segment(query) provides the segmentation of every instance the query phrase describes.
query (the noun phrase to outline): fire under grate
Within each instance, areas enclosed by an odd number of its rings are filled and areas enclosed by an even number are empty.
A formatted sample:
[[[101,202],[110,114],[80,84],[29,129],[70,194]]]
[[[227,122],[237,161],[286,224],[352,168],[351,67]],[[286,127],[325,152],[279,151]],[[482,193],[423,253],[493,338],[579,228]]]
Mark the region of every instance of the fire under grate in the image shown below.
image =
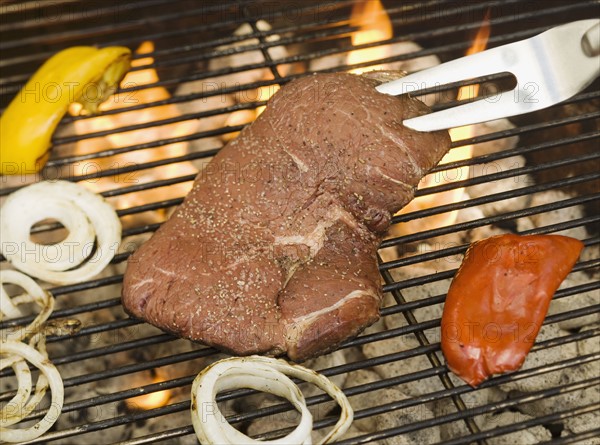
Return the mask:
[[[490,29],[488,48],[526,38],[556,25],[600,15],[596,1],[383,1],[394,34],[368,42],[351,39],[366,26],[350,16],[355,1],[318,2],[258,1],[211,2],[150,0],[124,2],[28,1],[0,5],[2,18],[0,98],[3,109],[44,59],[71,45],[124,45],[140,52],[115,104],[98,117],[65,116],[54,137],[53,155],[42,174],[2,178],[1,199],[30,182],[59,178],[78,182],[103,195],[117,208],[124,227],[122,250],[98,278],[79,284],[48,288],[58,301],[52,319],[78,319],[82,326],[76,333],[48,337],[48,352],[65,380],[65,403],[60,419],[50,431],[31,443],[152,443],[197,444],[189,415],[190,382],[202,368],[226,355],[208,347],[175,338],[124,314],[120,304],[120,286],[128,255],[155,231],[187,192],[194,177],[220,148],[257,115],[277,86],[314,71],[347,71],[377,66],[412,71],[464,55],[488,16]],[[477,126],[453,142],[453,152],[471,146],[472,156],[440,165],[431,172],[432,182],[416,194],[434,204],[397,215],[379,253],[385,300],[380,321],[330,354],[307,363],[342,386],[355,409],[355,423],[341,444],[377,443],[596,443],[600,432],[600,239],[598,234],[600,85],[598,81],[563,105],[506,121]],[[557,295],[523,369],[493,378],[474,390],[448,372],[440,348],[439,319],[446,291],[470,241],[505,232],[566,234],[581,239],[587,248]],[[296,425],[291,405],[262,397],[247,389],[220,394],[220,407],[237,427],[260,439],[280,437]],[[327,395],[307,391],[318,434],[336,423],[336,411]],[[461,83],[425,96],[436,110],[454,104]],[[502,75],[478,79],[482,90],[506,89],[511,80]],[[1,322],[1,329],[30,323],[31,317]],[[3,384],[0,402],[7,402],[15,393]],[[38,227],[39,234],[57,230],[56,224]],[[10,372],[2,370],[2,380],[10,380]]]

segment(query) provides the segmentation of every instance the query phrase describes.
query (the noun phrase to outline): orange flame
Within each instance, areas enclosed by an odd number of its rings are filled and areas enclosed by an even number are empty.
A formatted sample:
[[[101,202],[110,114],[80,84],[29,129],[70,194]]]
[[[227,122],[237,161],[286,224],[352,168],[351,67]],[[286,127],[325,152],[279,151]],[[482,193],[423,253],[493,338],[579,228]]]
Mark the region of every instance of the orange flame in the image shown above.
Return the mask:
[[[379,0],[369,0],[367,1],[357,1],[353,7],[350,20],[350,25],[359,27],[359,30],[353,33],[351,37],[352,45],[359,45],[383,41],[391,38],[393,34],[392,24],[383,6]],[[351,51],[348,56],[348,64],[352,65],[384,58],[389,56],[389,47],[386,45],[380,45],[375,47]],[[372,66],[367,69],[361,68],[354,69],[349,72],[359,74],[366,71],[381,69],[381,66]]]
[[[489,11],[488,11],[481,26],[480,27],[472,44],[467,51],[465,55],[472,55],[485,50],[488,42],[491,30],[489,22]],[[465,86],[460,88],[458,94],[457,99],[462,100],[472,99],[478,96],[479,90],[479,83],[471,86]]]
[[[252,90],[241,92],[241,94],[233,94],[232,96],[237,103],[247,103],[257,101],[268,101],[280,88],[279,84],[272,84],[259,87]],[[248,124],[252,122],[263,112],[266,106],[258,106],[255,110],[250,109],[240,110],[230,113],[225,123],[226,126],[235,126]],[[265,61],[264,57],[260,52],[254,51],[246,55],[229,56],[230,65],[232,61],[236,66],[252,61],[261,62]],[[250,39],[237,42],[232,45],[226,45],[220,48],[227,49],[233,47],[259,43],[259,40],[255,38]],[[234,35],[239,35],[250,34],[252,30],[249,24],[244,24],[235,31]],[[256,71],[262,73],[260,80],[270,80],[275,79],[269,69],[264,68]],[[260,19],[257,23],[258,29],[262,31],[268,31],[272,29],[270,24]],[[238,136],[239,132],[233,132],[222,135],[221,139],[226,142],[231,140]],[[273,47],[273,51],[281,57],[287,54],[283,47]],[[284,75],[287,74],[289,67],[284,66],[280,66],[280,73]],[[279,40],[279,35],[272,35],[266,39],[271,42]],[[246,72],[238,77],[240,82],[246,77]]]
[[[465,55],[471,55],[485,50],[490,33],[489,19],[487,14],[472,44]],[[454,149],[450,152],[442,159],[441,164],[472,158],[472,145],[466,145]],[[454,128],[449,131],[451,139],[454,142],[473,137],[474,133],[473,126],[466,126],[462,127]],[[479,90],[479,84],[461,87],[458,92],[457,99],[462,100],[468,100],[477,97]],[[459,178],[466,178],[468,175],[469,166],[461,167],[459,172],[455,175]],[[454,197],[450,202],[454,202],[460,199],[464,191],[461,187],[460,189],[452,190]],[[447,225],[451,224],[456,220],[455,216]]]
[[[195,132],[196,125],[194,121],[184,121],[122,132],[112,132],[128,125],[145,124],[182,115],[175,104],[168,104],[159,106],[150,106],[141,110],[127,111],[118,114],[101,116],[75,121],[75,132],[81,135],[104,131],[109,132],[107,136],[84,139],[77,143],[76,151],[81,154],[102,151],[108,148],[118,148],[183,136]],[[149,149],[138,150],[92,161],[78,164],[75,173],[83,175],[104,170],[126,167],[185,155],[188,147],[186,141]],[[94,181],[85,181],[85,185],[95,192],[99,192],[132,184],[177,177],[198,172],[188,161],[154,168],[101,179]],[[100,106],[103,111],[130,107],[134,105],[148,104],[170,98],[170,94],[165,88],[157,86],[116,94]],[[183,196],[191,186],[190,182],[148,191],[142,191],[132,195],[122,195],[117,198],[117,208],[126,208],[141,204]],[[149,85],[159,82],[159,78],[154,67],[128,72],[121,83],[121,88]],[[146,40],[135,52],[143,55],[154,51],[154,43]],[[132,67],[146,66],[154,62],[153,57],[143,57],[132,61]],[[71,114],[78,114],[78,104],[73,104],[70,110]]]
[[[236,126],[252,123],[266,108],[265,104],[257,107],[256,109],[238,110],[230,113],[225,123],[226,126]],[[273,85],[258,87],[255,92],[256,100],[269,100],[280,88],[280,86],[274,83]],[[227,133],[221,136],[224,141],[228,142],[238,136],[240,132],[233,132],[231,133]]]
[[[464,189],[463,187],[431,195],[424,196],[414,199],[399,213],[407,213],[456,202],[463,199]],[[458,212],[452,211],[398,225],[395,234],[402,235],[418,231],[447,226],[455,223]],[[469,177],[469,167],[465,166],[425,176],[418,187],[423,188],[464,180]],[[470,55],[482,51],[486,48],[490,33],[489,19],[487,14],[471,46],[465,54]],[[453,149],[444,156],[439,164],[441,165],[472,158],[473,145],[465,145]],[[472,125],[450,129],[449,133],[453,142],[471,138],[475,133]],[[479,85],[469,85],[459,89],[457,99],[464,100],[471,99],[477,96],[479,91]]]
[[[131,398],[126,400],[126,404],[130,410],[149,410],[165,406],[168,402],[171,396],[171,390],[162,390]],[[157,376],[151,382],[152,384],[164,382],[164,380]]]

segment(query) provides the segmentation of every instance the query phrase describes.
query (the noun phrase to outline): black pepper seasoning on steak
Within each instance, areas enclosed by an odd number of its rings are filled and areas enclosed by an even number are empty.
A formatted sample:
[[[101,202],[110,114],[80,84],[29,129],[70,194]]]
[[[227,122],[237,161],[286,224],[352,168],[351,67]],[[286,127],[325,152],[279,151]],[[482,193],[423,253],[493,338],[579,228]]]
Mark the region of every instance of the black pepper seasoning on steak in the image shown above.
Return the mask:
[[[344,340],[354,336],[378,319],[382,295],[375,252],[392,214],[409,202],[421,177],[441,159],[450,146],[447,132],[419,133],[402,126],[402,120],[428,112],[426,105],[415,99],[380,94],[375,90],[376,80],[349,74],[319,74],[295,80],[275,94],[261,116],[223,149],[198,176],[191,191],[171,218],[130,258],[124,280],[123,305],[129,313],[174,334],[241,355],[257,353],[277,355],[286,353],[292,360],[301,360],[329,351]]]

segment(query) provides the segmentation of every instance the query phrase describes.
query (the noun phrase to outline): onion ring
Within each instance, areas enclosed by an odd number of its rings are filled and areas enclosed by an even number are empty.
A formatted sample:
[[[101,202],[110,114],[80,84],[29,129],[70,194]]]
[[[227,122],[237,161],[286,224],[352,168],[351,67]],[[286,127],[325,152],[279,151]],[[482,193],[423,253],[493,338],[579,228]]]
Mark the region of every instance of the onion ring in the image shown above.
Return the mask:
[[[22,313],[19,308],[15,305],[13,303],[7,292],[6,292],[4,288],[0,283],[0,321],[5,315],[9,318],[16,318],[22,316]]]
[[[54,307],[54,299],[51,294],[43,289],[31,278],[17,271],[11,270],[2,270],[0,273],[0,288],[2,291],[2,306],[0,306],[0,320],[6,315],[13,319],[14,311],[18,311],[18,317],[23,315],[18,307],[19,304],[35,302],[42,309],[31,323],[25,327],[17,329],[11,332],[2,331],[2,340],[21,341],[40,332],[44,324],[52,312]],[[17,285],[25,290],[25,294],[13,298],[9,298],[3,286],[8,283]],[[8,304],[5,307],[5,299]]]
[[[17,379],[17,391],[15,395],[2,409],[0,420],[0,427],[8,426],[19,421],[20,419],[12,413],[10,407],[15,406],[20,413],[21,407],[25,406],[30,397],[31,393],[32,378],[30,370],[26,362],[19,357],[14,356],[9,360],[0,360],[0,370],[8,367],[12,367]]]
[[[245,444],[280,445],[292,443],[305,445],[312,444],[311,435],[313,420],[300,389],[288,376],[298,378],[314,384],[331,396],[342,408],[340,418],[332,430],[318,444],[326,444],[338,438],[347,431],[353,419],[353,411],[344,393],[326,377],[302,366],[288,363],[282,360],[254,355],[247,357],[233,357],[216,362],[204,369],[193,381],[191,393],[191,414],[193,427],[201,444]],[[234,428],[229,424],[217,406],[216,396],[219,391],[239,388],[249,388],[274,394],[289,400],[302,415],[299,425],[288,435],[280,439],[272,441],[260,441],[252,439]]]
[[[0,370],[12,365],[15,370],[20,388],[13,400],[18,397],[21,402],[23,397],[19,393],[22,384],[31,383],[31,375],[28,380],[25,374],[31,374],[25,360],[32,364],[40,370],[36,391],[31,400],[24,405],[18,405],[15,414],[9,411],[10,403],[2,408],[0,416],[0,434],[3,440],[9,442],[22,442],[35,439],[47,431],[56,421],[61,413],[64,400],[64,387],[62,379],[56,367],[43,355],[32,347],[22,342],[10,341],[0,341]],[[32,411],[43,397],[48,386],[51,390],[51,401],[49,409],[41,420],[34,425],[23,429],[6,427],[20,421]],[[21,360],[14,361],[15,356],[20,357]]]
[[[106,267],[116,252],[121,241],[121,224],[115,210],[100,196],[77,184],[66,181],[44,181],[21,189],[10,195],[3,206],[0,218],[0,251],[18,270],[51,283],[63,285],[82,282],[96,275]],[[69,232],[67,238],[59,243],[47,245],[36,243],[30,240],[30,230],[34,224],[49,218],[58,220]],[[95,245],[97,251],[91,256]]]
[[[44,397],[49,386],[48,380],[44,374],[39,375],[33,396],[30,399],[31,391],[31,372],[25,360],[13,354],[5,363],[1,361],[0,370],[11,366],[17,378],[18,387],[17,392],[13,398],[3,407],[0,416],[0,428],[9,426],[19,422],[29,415],[40,403]],[[16,407],[15,413],[11,408]]]

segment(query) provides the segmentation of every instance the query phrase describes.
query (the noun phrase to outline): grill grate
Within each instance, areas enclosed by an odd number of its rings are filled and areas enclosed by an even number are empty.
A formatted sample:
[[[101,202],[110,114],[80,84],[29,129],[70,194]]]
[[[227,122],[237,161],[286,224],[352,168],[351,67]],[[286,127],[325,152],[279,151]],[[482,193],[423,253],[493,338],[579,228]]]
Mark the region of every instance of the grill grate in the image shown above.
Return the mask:
[[[159,79],[122,88],[119,94],[137,99],[160,87],[168,94],[104,111],[101,116],[114,123],[110,129],[93,127],[94,116],[65,116],[54,137],[53,156],[42,174],[16,178],[1,177],[0,199],[34,180],[62,178],[95,188],[115,205],[124,224],[122,249],[102,276],[88,282],[50,288],[58,303],[52,319],[78,318],[84,326],[74,335],[48,337],[49,355],[65,379],[65,406],[56,427],[31,443],[197,444],[189,417],[189,393],[192,380],[203,367],[224,355],[215,350],[172,337],[123,314],[119,298],[123,269],[129,254],[154,231],[181,200],[195,175],[185,165],[199,171],[231,136],[246,124],[225,120],[240,111],[253,111],[266,103],[266,98],[235,102],[234,95],[253,94],[258,88],[284,84],[313,70],[342,71],[382,64],[397,64],[432,55],[444,61],[462,56],[488,12],[492,33],[488,43],[491,47],[525,38],[564,22],[598,16],[597,1],[547,1],[542,4],[523,0],[458,2],[453,0],[383,1],[395,31],[393,39],[353,46],[349,36],[358,29],[349,19],[354,0],[311,2],[237,0],[232,2],[173,0],[86,2],[64,0],[50,2],[28,1],[2,4],[0,106],[4,108],[36,68],[59,49],[80,44],[137,46],[150,39],[156,48],[133,58],[143,64],[132,69],[132,74],[154,69]],[[464,187],[467,193],[482,185],[506,184],[488,193],[393,217],[394,228],[418,219],[456,212],[475,212],[469,217],[444,227],[432,227],[406,234],[393,232],[380,246],[380,269],[387,298],[382,311],[383,321],[312,366],[327,376],[344,380],[343,389],[357,407],[355,418],[362,423],[385,416],[397,419],[383,427],[356,429],[340,444],[443,442],[447,444],[494,443],[594,443],[600,433],[599,314],[600,235],[598,231],[600,82],[596,82],[586,90],[553,110],[534,113],[529,120],[514,119],[514,127],[492,128],[453,143],[453,149],[468,145],[506,144],[506,148],[436,167],[431,173],[446,176],[462,167],[505,165],[518,156],[528,161],[420,189],[416,196],[431,196]],[[492,378],[474,390],[447,372],[439,344],[439,315],[448,285],[470,240],[502,230],[524,233],[554,233],[567,230],[582,236],[586,252],[554,299],[558,309],[549,314],[525,367],[517,372]],[[218,395],[231,422],[244,429],[269,418],[269,428],[254,433],[261,439],[277,438],[290,430],[279,420],[291,410],[290,404],[253,405],[253,391],[239,390]],[[410,40],[420,46],[371,61],[350,64],[345,56],[352,50],[394,45]],[[306,401],[318,414],[315,429],[329,428],[336,422],[326,396],[318,392]],[[167,405],[145,410],[133,409],[126,400],[168,389],[172,397]],[[501,86],[511,80],[497,74],[478,81]],[[31,322],[29,317],[0,322],[0,329]],[[127,135],[137,130],[157,135],[141,142]],[[250,24],[251,34],[240,36],[233,32],[242,24]],[[435,92],[446,97],[468,81]],[[190,123],[184,134],[162,130]],[[176,107],[175,115],[159,115],[160,107]],[[356,377],[368,370],[378,378],[362,381]],[[184,154],[169,149],[179,142],[187,145]],[[3,387],[0,404],[15,395]],[[272,24],[272,30],[260,30],[259,19]],[[438,109],[455,104],[454,98],[433,106]],[[400,391],[405,395],[387,399],[381,395]],[[58,226],[48,224],[35,231],[52,231]],[[485,206],[500,206],[500,210],[484,213]],[[522,200],[518,206],[504,206],[510,200]],[[150,112],[144,120],[126,119]],[[235,62],[218,65],[224,56]],[[11,373],[5,369],[0,375],[8,380]],[[251,75],[261,69],[260,79]],[[152,381],[159,374],[165,381]]]

